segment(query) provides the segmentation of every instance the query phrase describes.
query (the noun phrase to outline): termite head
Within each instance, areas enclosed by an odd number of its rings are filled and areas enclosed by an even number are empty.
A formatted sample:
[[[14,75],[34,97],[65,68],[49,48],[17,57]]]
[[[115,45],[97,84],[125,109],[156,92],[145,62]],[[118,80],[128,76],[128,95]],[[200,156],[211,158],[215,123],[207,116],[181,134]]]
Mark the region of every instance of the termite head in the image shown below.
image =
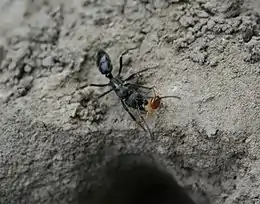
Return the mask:
[[[161,98],[158,96],[156,95],[152,98],[148,99],[148,102],[147,107],[148,105],[150,109],[154,110],[158,109],[161,103]]]
[[[161,104],[161,100],[164,98],[174,98],[181,99],[180,97],[176,96],[163,96],[161,97],[156,94],[155,89],[154,90],[154,96],[149,98],[148,101],[149,102],[145,105],[145,109],[147,113],[147,116],[152,114],[153,112],[159,108]]]
[[[161,97],[156,94],[155,89],[154,90],[154,97],[150,97],[147,101],[147,104],[145,105],[145,109],[147,113],[147,116],[151,114],[156,110],[158,109],[161,103]]]
[[[150,105],[152,109],[158,109],[161,103],[161,97],[160,97],[156,95],[155,97],[150,100]]]

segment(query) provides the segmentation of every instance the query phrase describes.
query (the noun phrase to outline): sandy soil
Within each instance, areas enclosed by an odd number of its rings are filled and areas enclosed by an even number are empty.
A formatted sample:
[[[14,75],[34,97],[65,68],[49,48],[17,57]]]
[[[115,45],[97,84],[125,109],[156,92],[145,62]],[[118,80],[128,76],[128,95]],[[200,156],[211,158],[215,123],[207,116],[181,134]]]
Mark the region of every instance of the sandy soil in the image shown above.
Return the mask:
[[[260,204],[260,109],[260,4],[258,0],[196,0],[192,1],[170,0],[139,1],[93,0],[58,0],[54,1],[42,0],[6,0],[0,2],[0,104],[0,203],[70,203],[78,197],[78,192],[89,192],[97,186],[96,179],[105,163],[124,153],[147,154],[166,164],[180,184],[194,193],[194,198],[199,203],[203,203],[195,195],[201,195],[216,204]],[[93,101],[93,92],[97,95],[106,90],[102,88],[77,88],[87,83],[106,83],[107,81],[98,71],[95,62],[96,51],[100,48],[106,49],[113,61],[115,73],[118,69],[118,59],[123,50],[137,45],[141,47],[131,52],[124,58],[124,76],[142,68],[155,67],[155,71],[149,73],[143,78],[147,84],[156,86],[161,95],[179,95],[181,100],[165,99],[162,108],[148,121],[155,136],[153,140],[135,124],[124,110],[113,92],[97,102]]]

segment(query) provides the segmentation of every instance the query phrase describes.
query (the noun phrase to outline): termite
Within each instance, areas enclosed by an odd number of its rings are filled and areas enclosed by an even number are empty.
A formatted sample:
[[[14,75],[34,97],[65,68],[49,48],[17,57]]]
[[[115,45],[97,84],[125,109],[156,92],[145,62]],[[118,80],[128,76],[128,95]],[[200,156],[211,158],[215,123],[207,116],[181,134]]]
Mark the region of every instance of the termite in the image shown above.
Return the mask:
[[[154,96],[150,97],[148,97],[148,102],[146,106],[145,104],[146,116],[147,118],[150,114],[151,115],[159,108],[161,104],[161,100],[165,98],[173,98],[182,99],[178,96],[161,96],[157,95],[155,88],[153,87]]]

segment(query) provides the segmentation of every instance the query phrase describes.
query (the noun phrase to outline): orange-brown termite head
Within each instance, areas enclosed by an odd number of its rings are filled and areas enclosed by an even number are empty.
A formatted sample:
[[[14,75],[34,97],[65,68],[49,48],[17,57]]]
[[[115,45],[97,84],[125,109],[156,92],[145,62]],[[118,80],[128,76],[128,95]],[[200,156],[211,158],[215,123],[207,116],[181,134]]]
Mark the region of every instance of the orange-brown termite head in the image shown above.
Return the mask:
[[[160,107],[161,103],[161,100],[164,98],[176,98],[181,99],[180,97],[176,96],[163,96],[161,97],[156,94],[155,89],[154,90],[154,97],[150,97],[148,100],[148,102],[146,106],[145,107],[147,113],[146,115],[147,117],[155,112],[155,110],[156,110]]]
[[[147,116],[152,114],[154,111],[158,109],[161,103],[161,99],[160,97],[156,95],[156,96],[153,97],[148,99],[148,102],[146,106],[145,107],[145,108],[147,112]]]
[[[148,101],[148,104],[150,104],[150,107],[155,110],[156,109],[160,106],[161,102],[161,98],[158,96],[156,96],[152,98]]]

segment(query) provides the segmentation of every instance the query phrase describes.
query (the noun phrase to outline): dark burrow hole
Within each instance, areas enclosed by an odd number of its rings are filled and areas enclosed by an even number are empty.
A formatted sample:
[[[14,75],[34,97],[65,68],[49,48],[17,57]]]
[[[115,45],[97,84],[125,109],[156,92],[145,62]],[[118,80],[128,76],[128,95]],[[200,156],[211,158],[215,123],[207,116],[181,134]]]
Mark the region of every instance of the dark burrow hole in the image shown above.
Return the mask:
[[[122,156],[120,158],[116,159],[116,161],[106,166],[104,172],[99,175],[105,178],[103,178],[99,187],[94,191],[95,197],[88,203],[101,204],[160,204],[195,204],[192,200],[186,193],[183,188],[178,185],[176,181],[171,174],[156,165],[146,161],[143,162],[135,159],[129,162],[129,158]],[[85,199],[81,199],[80,203],[87,203]]]

